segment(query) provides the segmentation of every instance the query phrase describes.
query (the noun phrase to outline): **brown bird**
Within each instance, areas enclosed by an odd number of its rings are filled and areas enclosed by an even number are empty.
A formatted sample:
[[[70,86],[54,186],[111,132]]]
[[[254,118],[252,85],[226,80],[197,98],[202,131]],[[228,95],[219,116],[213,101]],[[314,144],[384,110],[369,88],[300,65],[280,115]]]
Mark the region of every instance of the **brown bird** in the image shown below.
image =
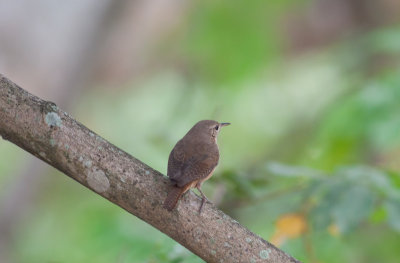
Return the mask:
[[[211,177],[216,166],[219,160],[219,149],[217,143],[217,137],[222,127],[229,125],[231,123],[221,123],[211,120],[202,120],[195,124],[183,138],[179,140],[169,155],[167,175],[170,179],[174,186],[169,193],[164,202],[164,208],[170,211],[173,210],[181,196],[189,189],[196,187],[202,196],[202,202],[199,211],[201,213],[205,200],[209,201],[201,189],[202,183]]]

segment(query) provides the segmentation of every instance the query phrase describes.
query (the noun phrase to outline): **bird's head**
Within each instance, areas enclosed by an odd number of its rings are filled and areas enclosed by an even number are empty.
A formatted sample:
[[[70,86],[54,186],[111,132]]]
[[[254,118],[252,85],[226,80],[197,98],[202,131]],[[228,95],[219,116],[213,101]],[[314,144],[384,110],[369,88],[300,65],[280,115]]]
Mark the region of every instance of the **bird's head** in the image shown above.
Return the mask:
[[[230,123],[220,123],[216,121],[212,120],[202,120],[195,124],[192,128],[188,133],[189,135],[189,133],[199,138],[209,137],[212,138],[216,139],[222,127],[230,125]]]

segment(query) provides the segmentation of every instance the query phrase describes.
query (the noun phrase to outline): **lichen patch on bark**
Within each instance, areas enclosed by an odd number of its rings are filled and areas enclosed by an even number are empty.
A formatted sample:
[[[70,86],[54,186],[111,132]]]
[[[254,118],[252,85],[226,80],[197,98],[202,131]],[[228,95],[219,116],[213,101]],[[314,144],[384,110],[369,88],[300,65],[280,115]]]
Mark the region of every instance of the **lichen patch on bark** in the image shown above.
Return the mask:
[[[59,115],[55,112],[48,112],[45,117],[45,121],[48,126],[53,127],[61,127],[62,125],[62,121]]]
[[[96,192],[101,193],[105,192],[106,191],[110,188],[110,184],[108,179],[104,172],[96,167],[92,167],[94,168],[90,170],[87,176],[87,181],[90,187],[94,189]]]

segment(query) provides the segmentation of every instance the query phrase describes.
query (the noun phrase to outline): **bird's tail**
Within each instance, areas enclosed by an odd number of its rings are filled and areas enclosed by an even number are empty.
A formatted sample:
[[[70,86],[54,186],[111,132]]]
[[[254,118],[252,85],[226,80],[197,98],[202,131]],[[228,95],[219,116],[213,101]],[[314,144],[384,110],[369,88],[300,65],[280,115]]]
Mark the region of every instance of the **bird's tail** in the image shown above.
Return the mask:
[[[164,202],[163,207],[167,209],[168,211],[172,211],[175,207],[177,203],[180,198],[186,191],[185,187],[180,187],[174,186],[168,194]]]

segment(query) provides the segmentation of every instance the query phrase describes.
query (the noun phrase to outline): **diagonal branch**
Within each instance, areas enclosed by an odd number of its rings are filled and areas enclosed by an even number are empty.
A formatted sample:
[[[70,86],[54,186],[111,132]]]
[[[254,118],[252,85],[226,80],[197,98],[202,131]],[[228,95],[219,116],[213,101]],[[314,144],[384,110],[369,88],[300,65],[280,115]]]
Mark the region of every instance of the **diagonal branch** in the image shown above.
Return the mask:
[[[202,215],[197,214],[201,199],[192,193],[186,195],[179,204],[178,208],[171,213],[161,207],[166,196],[169,185],[168,179],[161,174],[105,140],[76,121],[69,115],[57,107],[54,103],[43,100],[27,92],[0,74],[0,134],[3,138],[15,144],[56,168],[75,180],[163,232],[208,262],[299,262],[274,246],[248,230],[209,203],[205,204]]]

